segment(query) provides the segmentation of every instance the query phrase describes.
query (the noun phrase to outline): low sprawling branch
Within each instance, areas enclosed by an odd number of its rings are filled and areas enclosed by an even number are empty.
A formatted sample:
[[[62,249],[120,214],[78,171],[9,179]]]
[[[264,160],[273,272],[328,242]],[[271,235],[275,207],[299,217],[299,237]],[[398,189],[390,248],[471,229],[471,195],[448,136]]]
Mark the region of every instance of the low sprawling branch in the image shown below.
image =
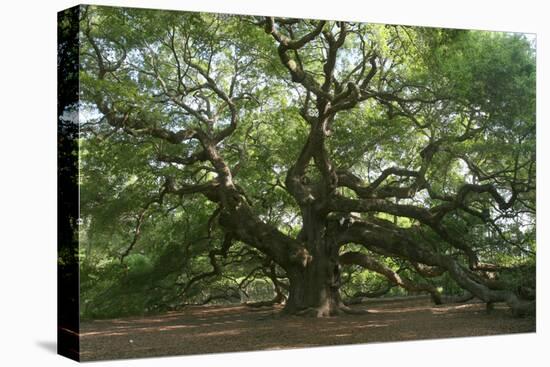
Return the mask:
[[[451,256],[436,252],[413,240],[413,236],[406,236],[404,232],[399,232],[371,224],[367,222],[354,222],[338,240],[342,243],[357,243],[376,253],[399,257],[431,266],[435,266],[445,269],[452,278],[463,288],[487,303],[506,302],[517,315],[533,312],[535,306],[533,302],[522,301],[513,291],[504,289],[493,289],[478,275],[464,268],[458,261]]]
[[[339,262],[343,265],[358,265],[372,271],[382,275],[387,278],[390,282],[407,290],[413,292],[425,292],[429,293],[436,304],[441,304],[441,298],[440,291],[432,285],[427,283],[421,284],[415,283],[412,281],[394,271],[389,267],[369,256],[360,252],[346,252],[339,256]]]

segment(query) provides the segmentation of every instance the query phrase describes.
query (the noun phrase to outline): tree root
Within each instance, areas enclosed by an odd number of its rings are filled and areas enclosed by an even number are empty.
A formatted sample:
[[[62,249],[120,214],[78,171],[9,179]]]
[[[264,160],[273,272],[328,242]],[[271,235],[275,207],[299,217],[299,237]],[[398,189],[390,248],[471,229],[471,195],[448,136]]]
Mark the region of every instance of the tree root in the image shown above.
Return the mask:
[[[320,318],[325,317],[332,316],[330,311],[327,309],[323,307],[309,307],[307,308],[299,311],[295,313],[294,314],[294,315],[299,316],[311,317],[316,318]]]
[[[366,309],[354,309],[347,306],[342,306],[341,305],[340,310],[346,314],[351,315],[366,315],[371,313]]]
[[[325,306],[317,307],[309,307],[289,314],[297,316],[301,316],[317,318],[321,318],[328,317],[337,316],[345,314],[350,315],[365,315],[370,313],[365,309],[354,309],[347,306],[341,303],[339,306],[331,308]]]
[[[250,302],[244,303],[245,306],[253,308],[269,307],[273,306],[278,303],[273,300],[269,301]]]

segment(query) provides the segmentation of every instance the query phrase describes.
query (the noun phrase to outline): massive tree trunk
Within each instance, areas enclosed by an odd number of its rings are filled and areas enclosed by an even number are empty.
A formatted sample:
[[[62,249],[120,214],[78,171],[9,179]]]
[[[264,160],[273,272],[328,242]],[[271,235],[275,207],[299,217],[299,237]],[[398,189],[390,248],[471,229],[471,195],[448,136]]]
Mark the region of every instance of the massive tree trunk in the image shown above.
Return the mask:
[[[302,214],[304,222],[302,231],[299,237],[303,240],[304,245],[311,257],[305,266],[294,266],[287,270],[290,283],[289,296],[286,306],[285,311],[289,313],[305,314],[318,317],[330,316],[338,314],[343,311],[345,307],[341,299],[339,291],[340,285],[340,266],[338,260],[338,248],[325,223],[325,218],[316,211],[312,205],[307,205],[302,208]]]
[[[342,311],[343,304],[340,297],[339,290],[340,271],[339,266],[335,259],[327,254],[320,251],[312,256],[312,261],[303,268],[296,267],[288,274],[290,283],[289,296],[285,309],[289,313],[308,314],[319,317],[336,315]]]

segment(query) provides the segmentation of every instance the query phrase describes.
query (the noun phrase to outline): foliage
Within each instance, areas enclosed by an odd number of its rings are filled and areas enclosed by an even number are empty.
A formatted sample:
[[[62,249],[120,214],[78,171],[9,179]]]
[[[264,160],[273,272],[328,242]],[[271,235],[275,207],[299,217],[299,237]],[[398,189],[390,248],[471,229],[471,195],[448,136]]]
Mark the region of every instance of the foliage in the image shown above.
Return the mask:
[[[460,279],[450,271],[430,278],[414,267],[419,263],[441,267],[447,255],[477,281],[488,274],[474,267],[482,263],[513,269],[498,275],[511,291],[524,284],[534,288],[534,270],[524,274],[516,270],[535,263],[535,53],[527,37],[518,34],[362,24],[281,19],[268,18],[86,6],[82,8],[80,88],[82,124],[80,144],[81,176],[81,287],[83,317],[110,317],[162,311],[192,303],[215,302],[267,301],[282,293],[288,297],[294,247],[305,246],[315,261],[320,239],[306,230],[310,226],[323,237],[347,215],[360,212],[348,235],[350,239],[338,252],[357,251],[411,282],[450,294],[461,294]],[[378,289],[392,282],[385,276],[357,266],[343,268],[342,295]],[[324,219],[314,225],[308,214],[308,198],[304,191],[326,206],[317,214]],[[376,243],[352,231],[361,227],[381,230]],[[299,176],[302,190],[290,185],[293,175]],[[307,42],[294,49],[292,41],[311,36]],[[331,52],[347,28],[347,33],[334,56]],[[393,286],[389,295],[410,292]],[[330,174],[341,183],[331,188]],[[390,169],[398,167],[401,171],[384,175]],[[348,234],[341,227],[334,236]],[[314,135],[321,124],[324,135]],[[301,156],[308,158],[300,169]]]

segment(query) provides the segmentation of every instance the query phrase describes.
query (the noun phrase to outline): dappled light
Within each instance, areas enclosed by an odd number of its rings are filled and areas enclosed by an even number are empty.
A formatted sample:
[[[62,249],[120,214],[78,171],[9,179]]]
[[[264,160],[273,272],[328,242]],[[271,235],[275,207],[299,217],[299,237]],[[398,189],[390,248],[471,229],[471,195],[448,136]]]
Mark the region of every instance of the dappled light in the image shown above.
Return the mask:
[[[131,327],[134,319],[129,319],[125,331],[118,329],[122,320],[103,320],[100,324],[93,322],[83,322],[81,336],[82,356],[86,359],[108,359],[122,357],[158,356],[170,354],[188,354],[255,350],[260,349],[271,350],[357,343],[485,335],[492,335],[504,332],[534,332],[533,318],[518,320],[510,317],[505,305],[498,305],[489,316],[485,311],[485,304],[478,302],[441,306],[432,305],[426,297],[409,300],[367,302],[370,314],[361,316],[342,315],[324,319],[308,319],[292,316],[267,317],[278,310],[270,309],[255,311],[242,307],[194,307],[192,312],[180,313],[176,320],[172,314],[162,317],[151,317],[151,323],[145,327],[141,327],[149,318],[140,318],[136,327]],[[197,318],[196,314],[206,313],[209,317]]]

